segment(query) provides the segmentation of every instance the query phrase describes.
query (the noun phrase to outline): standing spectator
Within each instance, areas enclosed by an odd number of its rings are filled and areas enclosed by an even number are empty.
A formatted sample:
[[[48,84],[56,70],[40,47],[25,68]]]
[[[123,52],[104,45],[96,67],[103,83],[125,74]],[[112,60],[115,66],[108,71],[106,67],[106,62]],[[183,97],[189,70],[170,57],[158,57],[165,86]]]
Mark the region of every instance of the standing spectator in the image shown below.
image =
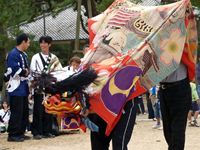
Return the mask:
[[[2,104],[2,109],[0,109],[0,130],[1,132],[5,132],[7,130],[8,124],[10,117],[10,111],[8,103],[5,101],[3,101]]]
[[[145,114],[146,114],[144,105],[143,100],[143,99],[142,95],[135,97],[135,101],[136,99],[138,103],[138,113]]]
[[[150,92],[148,91],[147,90],[146,95],[147,106],[148,114],[148,119],[154,119],[154,115],[155,117],[154,112],[152,105],[150,96]]]
[[[33,136],[34,139],[49,138],[53,137],[55,136],[51,134],[52,130],[52,125],[53,117],[52,115],[45,112],[45,108],[43,104],[42,105],[44,96],[37,88],[35,89],[34,90],[33,97],[34,101],[33,116],[33,121],[31,127],[31,129]],[[50,49],[52,41],[52,38],[49,36],[42,36],[41,38],[40,36],[39,42],[41,50],[42,51],[38,53],[33,56],[31,62],[30,68],[32,73],[36,72],[39,73],[45,72],[49,72],[50,70],[51,60],[56,59],[58,59],[54,54],[50,53]],[[60,63],[58,65],[62,67]]]
[[[190,110],[188,114],[189,125],[192,126],[199,127],[199,125],[197,121],[198,116],[199,112],[199,107],[198,105],[199,97],[197,93],[196,86],[196,84],[192,82],[190,82],[191,89],[192,95],[192,102]],[[194,119],[192,122],[192,114],[194,111]]]
[[[156,123],[153,127],[153,129],[162,129],[161,120],[161,113],[160,106],[160,102],[159,89],[158,91],[159,87],[155,86],[152,88],[151,87],[151,92],[152,94],[151,99],[154,111],[154,114],[156,119]]]
[[[152,105],[153,107],[155,105],[157,98],[157,92],[158,90],[156,86],[155,86],[151,88],[149,92],[150,92],[150,97]]]
[[[199,98],[200,96],[200,56],[198,56],[198,62],[196,66],[196,75],[197,87],[197,91]]]
[[[187,70],[186,66],[182,63],[181,62],[177,70],[175,71],[160,83],[160,97],[161,111],[163,123],[164,134],[166,141],[168,145],[168,150],[184,150],[185,138],[185,133],[187,120],[187,116],[192,102],[191,90],[188,77],[187,76]]]
[[[8,141],[12,141],[21,142],[25,140],[23,139],[28,139],[30,138],[24,135],[25,133],[28,122],[28,100],[29,90],[27,80],[27,78],[29,74],[29,65],[26,53],[25,52],[28,48],[30,44],[30,42],[29,37],[25,34],[23,33],[16,38],[17,46],[14,48],[12,50],[8,55],[7,60],[7,67],[12,70],[10,71],[12,72],[9,76],[8,88],[10,107],[11,114],[8,127]]]

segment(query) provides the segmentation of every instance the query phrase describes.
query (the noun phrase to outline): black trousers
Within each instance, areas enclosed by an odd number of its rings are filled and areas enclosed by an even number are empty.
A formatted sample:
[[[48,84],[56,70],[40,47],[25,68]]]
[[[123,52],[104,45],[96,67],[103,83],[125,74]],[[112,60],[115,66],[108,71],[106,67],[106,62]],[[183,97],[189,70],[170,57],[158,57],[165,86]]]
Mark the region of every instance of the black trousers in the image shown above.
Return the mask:
[[[142,96],[139,96],[134,99],[137,100],[138,106],[138,111],[136,112],[143,114],[145,113],[145,109]]]
[[[20,136],[24,135],[25,132],[28,124],[28,106],[28,97],[26,96],[9,96],[10,108],[11,114],[9,122],[8,129],[9,136]]]
[[[33,116],[33,121],[31,125],[31,131],[33,135],[34,136],[39,135],[43,135],[51,133],[52,129],[52,115],[45,112],[45,108],[43,104],[42,103],[43,99],[43,95],[41,94],[34,94],[34,99]]]
[[[154,112],[151,101],[150,97],[150,93],[148,92],[146,92],[146,97],[147,105],[148,115],[148,119],[152,119],[155,118]]]
[[[106,127],[106,122],[97,115],[95,114],[90,115],[90,119],[97,125],[99,126],[99,132],[91,132],[91,137],[90,135],[91,140],[91,144],[92,150],[108,150],[110,141],[112,140],[112,144],[113,150],[126,150],[128,149],[127,146],[130,140],[134,126],[136,117],[137,107],[136,101],[128,101],[124,108],[125,113],[123,113],[118,123],[109,136],[107,136],[105,135]]]
[[[161,84],[160,91],[160,96],[161,112],[163,120],[163,124],[164,134],[166,141],[168,145],[168,150],[184,150],[185,138],[185,133],[187,121],[187,117],[191,103],[192,99],[191,94],[191,90],[190,85],[188,79],[184,79],[184,80],[179,81],[174,84]]]

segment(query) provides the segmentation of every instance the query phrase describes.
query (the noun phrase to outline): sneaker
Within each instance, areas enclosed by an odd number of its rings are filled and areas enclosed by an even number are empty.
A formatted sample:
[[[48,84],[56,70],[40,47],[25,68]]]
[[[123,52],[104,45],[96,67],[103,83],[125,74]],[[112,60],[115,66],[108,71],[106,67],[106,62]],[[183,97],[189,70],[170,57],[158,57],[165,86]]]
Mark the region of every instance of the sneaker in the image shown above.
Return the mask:
[[[163,126],[161,126],[157,129],[159,130],[163,130]]]
[[[195,127],[200,127],[196,120],[194,120],[193,123]]]
[[[157,129],[161,127],[161,125],[159,124],[157,124],[152,127],[153,129]]]
[[[20,136],[8,136],[8,137],[7,141],[10,142],[23,142],[24,140],[24,138]]]
[[[189,121],[188,124],[188,126],[192,127],[193,125],[194,127],[194,122],[193,121]]]
[[[157,121],[157,119],[155,118],[151,119],[154,121]]]

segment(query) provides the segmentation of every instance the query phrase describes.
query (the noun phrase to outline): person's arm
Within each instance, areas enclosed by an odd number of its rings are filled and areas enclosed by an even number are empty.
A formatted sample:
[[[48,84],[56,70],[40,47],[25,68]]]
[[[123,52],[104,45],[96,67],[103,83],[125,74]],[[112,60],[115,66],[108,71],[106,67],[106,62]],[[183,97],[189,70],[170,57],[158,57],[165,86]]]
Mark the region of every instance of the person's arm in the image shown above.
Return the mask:
[[[38,55],[34,55],[31,60],[30,67],[31,76],[32,76],[29,86],[29,93],[30,91],[29,100],[31,101],[33,97],[35,85],[34,78],[34,72],[37,72],[41,70],[38,70],[37,65],[39,68],[36,56]]]
[[[50,72],[58,70],[62,70],[63,67],[62,66],[57,56],[53,54],[52,53],[52,58],[50,64],[50,69],[49,70]]]
[[[9,69],[9,66],[12,70],[12,75],[18,74],[20,76],[26,77],[28,72],[28,71],[27,69],[23,69],[20,65],[21,60],[19,59],[21,59],[20,56],[19,56],[15,54],[12,53],[8,56],[7,61],[7,65]]]
[[[31,60],[30,67],[30,71],[33,72],[37,70],[36,64],[36,60],[35,55],[34,55]]]
[[[4,123],[2,122],[4,122],[2,116],[3,118],[3,114],[1,109],[0,112],[0,122]]]

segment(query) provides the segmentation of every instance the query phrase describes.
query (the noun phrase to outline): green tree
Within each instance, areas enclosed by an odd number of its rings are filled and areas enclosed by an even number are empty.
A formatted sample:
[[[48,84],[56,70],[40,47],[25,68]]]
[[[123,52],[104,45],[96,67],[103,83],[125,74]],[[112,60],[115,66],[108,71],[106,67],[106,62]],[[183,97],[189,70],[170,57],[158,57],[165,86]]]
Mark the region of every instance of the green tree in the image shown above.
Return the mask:
[[[190,0],[193,6],[195,6],[199,8],[200,10],[200,1],[196,0]]]
[[[45,0],[47,1],[37,0],[0,0],[0,11],[1,9],[0,18],[0,60],[1,58],[0,65],[0,88],[4,85],[2,80],[4,71],[5,71],[5,64],[6,56],[9,50],[15,46],[15,36],[20,32],[19,29],[19,24],[25,21],[27,22],[31,21],[36,17],[42,14],[44,12],[43,11],[41,7],[44,1],[49,4],[49,8],[46,10],[55,14],[61,9],[70,4],[71,4],[71,0]],[[37,51],[39,50],[38,45],[38,43],[32,42],[30,47],[31,51],[28,52],[28,55],[31,56]],[[5,89],[5,85],[3,88]],[[8,33],[9,30],[9,35]],[[4,99],[4,94],[3,97]]]

